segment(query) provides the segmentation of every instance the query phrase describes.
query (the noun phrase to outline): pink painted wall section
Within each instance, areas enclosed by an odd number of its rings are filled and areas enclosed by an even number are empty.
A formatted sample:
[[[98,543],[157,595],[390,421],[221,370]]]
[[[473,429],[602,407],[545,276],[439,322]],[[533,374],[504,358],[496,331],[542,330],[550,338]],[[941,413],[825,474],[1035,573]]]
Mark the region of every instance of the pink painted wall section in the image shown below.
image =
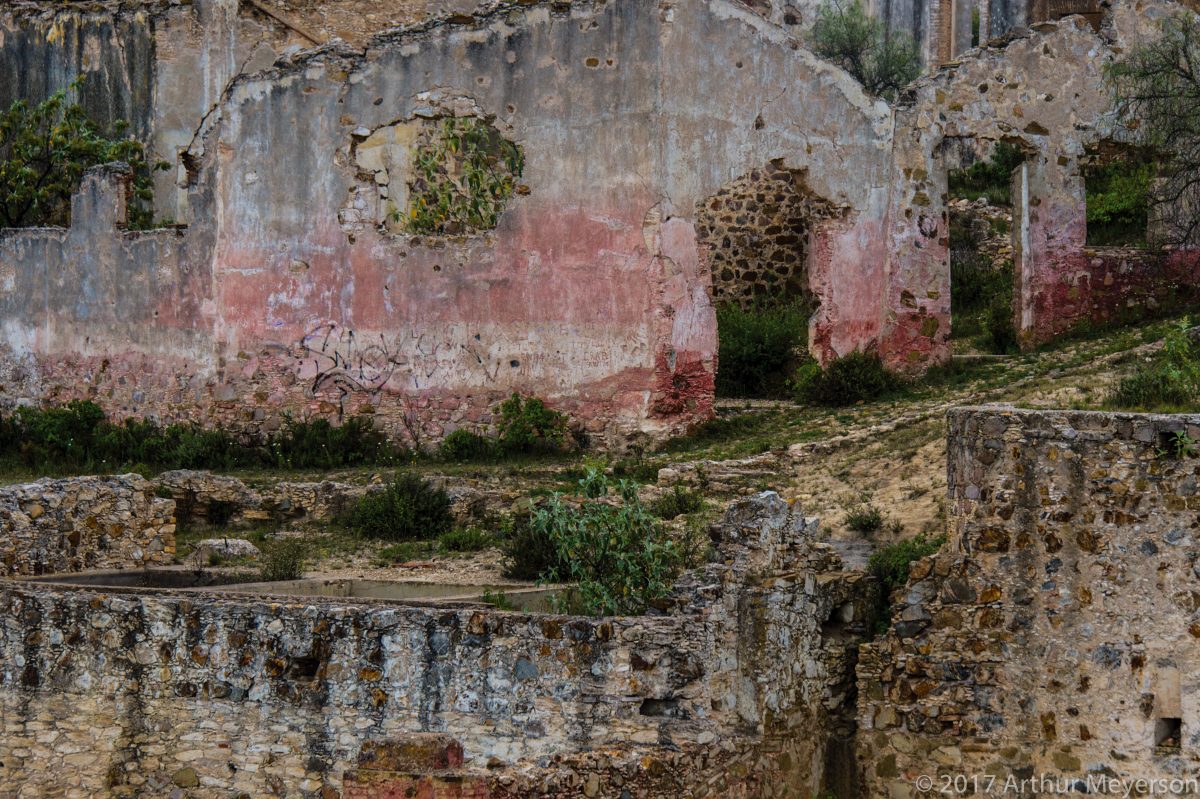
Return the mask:
[[[810,261],[810,287],[820,303],[810,323],[809,340],[810,351],[822,364],[860,349],[876,349],[883,324],[881,301],[884,294],[884,265],[886,260],[881,225],[874,221],[861,221],[856,224],[846,220],[835,220],[819,226],[813,231]]]
[[[1158,249],[1087,246],[1086,205],[1070,201],[1074,194],[1084,193],[1081,179],[1067,179],[1068,191],[1059,190],[1035,168],[1029,168],[1028,208],[1024,211],[1018,202],[1015,235],[1019,241],[1016,253],[1014,316],[1022,348],[1037,347],[1084,325],[1132,322],[1200,302],[1200,251],[1168,252]]]

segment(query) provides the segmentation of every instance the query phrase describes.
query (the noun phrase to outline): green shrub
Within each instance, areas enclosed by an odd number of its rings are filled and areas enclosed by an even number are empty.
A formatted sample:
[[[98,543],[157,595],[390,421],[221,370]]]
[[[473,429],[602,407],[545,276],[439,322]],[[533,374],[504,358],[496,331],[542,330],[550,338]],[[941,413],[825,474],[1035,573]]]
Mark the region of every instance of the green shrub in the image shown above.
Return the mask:
[[[902,387],[903,381],[884,367],[878,355],[856,352],[833,361],[823,370],[815,364],[806,365],[796,375],[795,388],[798,401],[834,407],[843,407],[863,401],[870,401],[886,396]]]
[[[936,553],[945,543],[945,537],[928,538],[923,534],[908,540],[879,548],[868,559],[868,569],[881,583],[885,597],[897,588],[907,585],[911,564],[915,561]]]
[[[1200,406],[1200,349],[1187,335],[1189,324],[1184,322],[1169,331],[1165,339],[1163,349],[1148,362],[1141,364],[1134,373],[1121,380],[1109,398],[1109,404],[1115,408],[1153,412],[1191,411]]]
[[[407,450],[392,445],[383,433],[375,429],[371,420],[366,417],[355,417],[336,427],[324,419],[298,422],[290,419],[286,420],[282,430],[269,439],[268,448],[277,466],[284,468],[306,469],[315,468],[325,469],[366,465],[384,465],[404,462],[412,456]]]
[[[512,579],[533,581],[545,578],[549,575],[563,573],[567,570],[559,558],[559,551],[554,541],[550,538],[548,529],[543,526],[533,526],[531,514],[517,514],[502,525],[503,574]]]
[[[1146,244],[1151,200],[1151,190],[1156,174],[1154,164],[1133,159],[1117,159],[1106,165],[1087,170],[1085,174],[1087,225],[1087,244],[1095,246],[1125,245],[1140,246]]]
[[[477,552],[493,546],[497,543],[493,536],[479,528],[469,527],[460,529],[454,529],[442,534],[438,539],[439,546],[442,551],[459,553],[470,552]]]
[[[885,521],[884,515],[880,509],[870,502],[864,502],[848,508],[844,522],[847,528],[855,532],[866,534],[877,532],[883,528]]]
[[[303,541],[296,539],[283,539],[273,544],[264,555],[260,568],[260,577],[264,582],[299,580],[303,576],[307,554],[307,547]]]
[[[776,398],[786,395],[787,379],[806,346],[809,311],[805,305],[799,303],[777,307],[744,309],[730,303],[717,308],[719,345],[716,393],[720,397]]]
[[[644,612],[650,602],[667,594],[683,563],[681,553],[657,519],[637,501],[635,484],[623,482],[616,486],[621,500],[614,502],[608,498],[572,503],[555,494],[531,513],[529,525],[536,535],[553,543],[558,563],[543,575],[544,579],[575,584],[565,597],[563,609],[590,615],[635,615]]]
[[[703,507],[703,499],[698,493],[691,491],[681,485],[676,484],[670,493],[665,494],[651,504],[651,513],[665,520],[675,519],[679,516],[694,513]]]
[[[443,461],[458,463],[476,462],[493,459],[496,453],[493,441],[477,433],[464,429],[460,429],[452,432],[443,439],[439,446],[439,455]]]
[[[893,99],[902,88],[921,75],[921,62],[919,49],[911,36],[901,30],[889,30],[886,24],[868,14],[859,0],[829,0],[820,8],[810,36],[813,52],[845,69],[859,81],[868,93]]]
[[[340,517],[341,524],[362,537],[396,541],[436,538],[452,528],[451,501],[445,490],[434,486],[417,475],[404,474],[397,477],[382,490],[368,493]]]
[[[532,397],[527,398],[515,393],[500,405],[497,411],[497,432],[499,448],[507,454],[527,454],[560,451],[565,445],[567,434],[567,419],[565,415],[547,408],[542,400]]]

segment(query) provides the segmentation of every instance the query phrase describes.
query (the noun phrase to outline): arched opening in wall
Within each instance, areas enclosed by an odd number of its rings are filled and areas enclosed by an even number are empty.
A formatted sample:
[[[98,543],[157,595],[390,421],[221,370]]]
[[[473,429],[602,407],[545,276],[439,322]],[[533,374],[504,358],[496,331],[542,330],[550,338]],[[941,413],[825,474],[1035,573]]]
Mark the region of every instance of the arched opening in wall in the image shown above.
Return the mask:
[[[1103,0],[1035,0],[1030,4],[1029,17],[1030,25],[1042,22],[1055,22],[1069,16],[1078,15],[1084,17],[1098,33],[1101,29],[1106,17],[1108,4]]]
[[[1092,247],[1117,247],[1146,248],[1153,237],[1150,223],[1151,191],[1156,175],[1154,156],[1148,150],[1120,142],[1104,141],[1090,148],[1080,162],[1087,207],[1087,244]]]
[[[816,306],[808,280],[814,233],[822,224],[840,215],[840,211],[808,189],[803,170],[788,169],[781,161],[774,161],[727,184],[697,206],[697,239],[712,274],[713,302],[717,308],[719,341],[717,397],[779,398],[787,395],[789,376],[807,356],[807,322]]]
[[[1014,173],[1025,159],[1019,145],[1003,141],[980,141],[973,137],[947,137],[942,144],[942,159],[948,170],[948,200],[951,283],[952,345],[958,354],[1003,354],[1015,351],[1017,343],[1013,315],[1014,271],[1017,246],[1014,240]]]

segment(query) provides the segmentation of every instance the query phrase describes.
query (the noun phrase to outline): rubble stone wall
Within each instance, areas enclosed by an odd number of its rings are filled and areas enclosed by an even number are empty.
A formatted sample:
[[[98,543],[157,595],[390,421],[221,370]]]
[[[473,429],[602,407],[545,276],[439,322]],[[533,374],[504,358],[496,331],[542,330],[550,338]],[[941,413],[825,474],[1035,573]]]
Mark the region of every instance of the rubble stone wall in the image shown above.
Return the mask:
[[[618,797],[632,785],[646,787],[639,797],[677,798],[685,785],[711,797],[774,796],[779,786],[798,785],[815,794],[826,771],[826,719],[853,704],[852,687],[844,678],[875,601],[867,579],[840,571],[836,555],[813,541],[816,525],[773,493],[742,500],[713,531],[722,559],[686,576],[653,616],[603,619],[510,613],[484,607],[426,607],[313,599],[266,600],[217,594],[208,597],[164,591],[66,589],[7,582],[0,595],[0,796],[162,796],[179,787],[198,799],[279,793],[315,799],[346,788],[346,795],[379,799],[434,780],[475,784],[487,797],[577,796],[586,782],[589,796]],[[399,761],[380,752],[412,752],[430,731],[450,740],[445,762]]]
[[[1200,762],[1200,663],[1195,642],[1200,630],[1196,529],[1198,461],[1194,451],[1177,449],[1178,435],[1200,440],[1200,417],[1019,410],[993,407],[953,410],[949,425],[950,540],[941,553],[915,564],[886,636],[863,648],[859,666],[859,745],[867,796],[914,796],[916,779],[989,774],[1004,780],[1046,776],[1072,782],[1111,778],[1195,778]]]
[[[0,576],[77,572],[90,569],[121,569],[170,564],[175,548],[174,501],[155,497],[153,484],[136,474],[114,477],[86,477],[43,480],[0,487]]]

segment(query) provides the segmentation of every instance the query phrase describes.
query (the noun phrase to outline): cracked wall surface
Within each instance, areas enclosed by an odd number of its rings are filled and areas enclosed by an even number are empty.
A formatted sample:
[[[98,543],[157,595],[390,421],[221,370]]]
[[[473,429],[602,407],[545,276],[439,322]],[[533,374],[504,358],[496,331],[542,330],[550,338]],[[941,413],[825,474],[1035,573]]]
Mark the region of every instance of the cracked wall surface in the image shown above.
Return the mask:
[[[1147,779],[1195,778],[1200,765],[1196,699],[1200,670],[1196,659],[1200,597],[1196,590],[1196,457],[1174,458],[1168,442],[1177,432],[1200,438],[1199,417],[1018,410],[994,407],[955,409],[949,419],[950,540],[941,553],[914,564],[886,636],[863,648],[859,666],[859,748],[867,796],[913,796],[916,777],[967,774],[994,774],[998,788],[1008,779],[1060,774],[1064,784],[1102,778]],[[1181,719],[1183,734],[1162,746],[1154,733],[1160,719]]]

